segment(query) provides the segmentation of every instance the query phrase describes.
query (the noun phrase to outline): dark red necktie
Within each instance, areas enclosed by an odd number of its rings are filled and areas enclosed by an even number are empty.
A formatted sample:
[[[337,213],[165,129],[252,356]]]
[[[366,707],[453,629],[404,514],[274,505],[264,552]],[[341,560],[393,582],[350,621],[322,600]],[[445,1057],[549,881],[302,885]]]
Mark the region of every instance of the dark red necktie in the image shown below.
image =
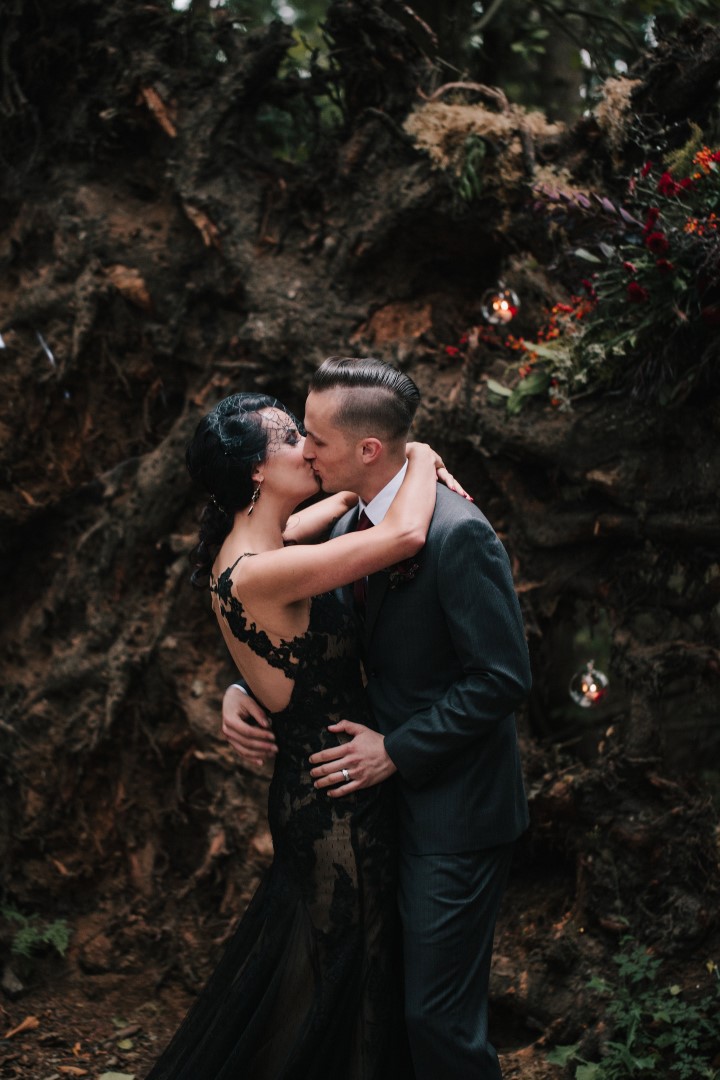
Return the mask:
[[[353,583],[353,592],[355,603],[359,610],[364,616],[367,599],[368,584],[366,575]],[[358,520],[356,524],[355,531],[363,531],[369,528],[373,527],[373,523],[363,509],[359,515]]]

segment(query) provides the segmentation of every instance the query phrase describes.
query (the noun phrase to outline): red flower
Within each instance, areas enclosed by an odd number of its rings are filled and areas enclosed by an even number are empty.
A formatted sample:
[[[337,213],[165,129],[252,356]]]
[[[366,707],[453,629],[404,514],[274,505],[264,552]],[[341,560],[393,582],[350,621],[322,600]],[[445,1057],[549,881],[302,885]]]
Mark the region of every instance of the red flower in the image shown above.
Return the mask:
[[[632,274],[635,274],[637,269],[634,263],[628,261],[624,261],[622,265],[625,270]]]
[[[692,190],[696,187],[694,181],[690,178],[684,178],[679,181],[678,188],[680,190]]]
[[[643,303],[648,301],[650,295],[648,290],[635,281],[631,281],[627,287],[627,293],[629,301],[636,303]]]
[[[653,207],[648,210],[645,224],[644,231],[648,232],[652,230],[660,216],[660,209]]]
[[[444,350],[446,354],[450,357],[457,357],[460,353],[460,349],[454,346],[445,346]]]
[[[720,162],[720,150],[718,150],[713,153],[710,158],[711,162]]]
[[[669,172],[665,171],[661,176],[657,186],[657,190],[661,195],[668,196],[675,196],[680,189],[678,184],[674,180]]]
[[[663,255],[669,250],[669,243],[664,233],[657,231],[653,231],[648,234],[645,239],[645,244],[652,253],[656,255]]]
[[[658,270],[661,274],[666,275],[673,272],[675,268],[673,264],[666,259],[662,258],[656,261],[656,266]]]
[[[597,300],[597,293],[595,288],[592,282],[588,279],[582,279],[581,282],[588,296],[593,300]]]
[[[653,162],[649,161],[643,165],[640,175],[643,178],[647,177],[653,166]]]

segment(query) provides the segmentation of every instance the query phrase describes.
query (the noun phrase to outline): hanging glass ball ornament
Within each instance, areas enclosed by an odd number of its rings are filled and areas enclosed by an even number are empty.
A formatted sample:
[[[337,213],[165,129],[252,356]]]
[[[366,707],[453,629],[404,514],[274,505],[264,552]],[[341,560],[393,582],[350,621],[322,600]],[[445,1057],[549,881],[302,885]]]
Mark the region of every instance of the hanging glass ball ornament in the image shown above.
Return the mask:
[[[512,289],[506,288],[501,281],[497,286],[488,290],[483,294],[480,304],[482,316],[490,324],[497,325],[510,322],[518,313],[520,303],[517,295]]]
[[[590,708],[600,703],[608,694],[609,680],[605,674],[594,667],[594,661],[590,660],[581,671],[577,672],[572,678],[569,685],[569,694],[575,703],[584,708]]]

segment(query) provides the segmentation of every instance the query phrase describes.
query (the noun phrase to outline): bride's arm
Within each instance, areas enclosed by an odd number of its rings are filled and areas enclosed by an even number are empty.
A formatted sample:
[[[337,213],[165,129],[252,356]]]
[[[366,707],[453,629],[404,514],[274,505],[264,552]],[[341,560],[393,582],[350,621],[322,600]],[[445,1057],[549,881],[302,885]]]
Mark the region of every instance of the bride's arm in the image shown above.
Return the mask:
[[[308,507],[292,515],[288,520],[283,536],[284,540],[296,543],[310,543],[325,538],[335,523],[348,511],[357,505],[358,495],[350,490],[327,496]],[[449,473],[440,457],[436,453],[435,458],[437,480],[452,490],[472,501],[458,481]],[[412,452],[413,443],[408,443],[408,451]]]
[[[277,604],[279,597],[286,604],[332,590],[390,566],[415,554],[423,546],[434,510],[436,491],[436,454],[429,446],[417,443],[408,449],[408,468],[403,482],[382,523],[363,532],[351,532],[318,545],[298,545],[261,553],[246,561],[242,577],[242,596],[246,602],[253,598],[257,601],[269,600]]]
[[[288,520],[283,536],[283,540],[297,543],[308,543],[324,538],[336,521],[357,504],[358,497],[355,493],[347,491],[328,496],[308,507],[292,515]]]

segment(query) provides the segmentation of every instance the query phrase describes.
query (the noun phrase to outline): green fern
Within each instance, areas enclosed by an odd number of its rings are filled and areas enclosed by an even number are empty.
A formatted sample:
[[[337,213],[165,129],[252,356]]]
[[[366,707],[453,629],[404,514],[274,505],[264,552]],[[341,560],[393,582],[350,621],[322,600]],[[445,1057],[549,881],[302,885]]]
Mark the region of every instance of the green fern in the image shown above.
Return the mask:
[[[71,932],[65,919],[59,919],[46,923],[38,915],[25,916],[14,908],[5,906],[0,909],[0,916],[9,922],[17,923],[20,927],[13,934],[11,945],[11,953],[31,960],[38,950],[46,946],[53,948],[63,958],[70,943]]]
[[[483,189],[483,172],[487,150],[486,142],[482,137],[475,135],[469,135],[465,141],[465,155],[457,186],[457,193],[464,202],[469,203],[480,197]]]

